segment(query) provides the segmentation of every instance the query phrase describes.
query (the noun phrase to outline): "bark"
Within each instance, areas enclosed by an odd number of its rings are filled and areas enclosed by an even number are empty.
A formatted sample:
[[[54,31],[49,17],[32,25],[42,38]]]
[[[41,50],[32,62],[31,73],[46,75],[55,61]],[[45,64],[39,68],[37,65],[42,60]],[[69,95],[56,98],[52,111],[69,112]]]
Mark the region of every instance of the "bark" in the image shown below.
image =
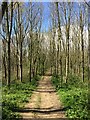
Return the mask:
[[[19,61],[20,73],[20,80],[22,83],[22,40],[23,42],[22,33],[21,24],[21,20],[20,7],[18,2],[18,18],[19,30],[19,36],[20,48],[20,56]]]
[[[89,4],[88,9],[88,79],[90,82],[90,2],[87,4]]]
[[[18,40],[17,42],[17,50],[16,55],[17,53],[16,58],[16,63],[17,67],[16,65],[17,69],[16,67],[17,72],[17,76],[16,74],[18,80],[19,78],[19,73],[18,75],[19,71],[19,61],[18,57],[19,53],[18,48]]]
[[[11,74],[11,65],[10,52],[11,54],[10,46],[10,42],[12,29],[13,19],[13,2],[11,2],[11,21],[10,19],[11,22],[9,27],[9,21],[8,14],[9,10],[8,12],[8,6],[6,9],[6,16],[7,28],[7,32],[8,46],[8,75],[7,82],[8,88],[10,86]],[[10,27],[10,31],[9,29]]]
[[[30,65],[29,78],[31,83],[32,73],[32,35],[30,35],[31,42],[30,45],[29,50],[30,48],[29,52],[30,50]],[[32,33],[31,32],[31,34],[32,34]]]
[[[7,44],[3,42],[4,45],[3,46],[4,51],[3,49],[4,52],[3,59],[4,71],[5,80],[7,81],[7,67],[6,62],[7,64],[6,55],[6,45],[4,44]]]
[[[22,41],[20,44],[20,80],[22,83],[22,71],[23,73],[22,68]]]
[[[16,79],[19,79],[19,73],[18,75],[19,71],[19,43],[18,38],[19,34],[17,30],[18,24],[18,20],[16,18],[16,26],[14,23],[14,30],[16,37],[16,73],[17,71],[16,75]]]
[[[61,30],[60,23],[61,25],[60,20],[59,11],[58,2],[56,2],[56,8],[58,20],[58,37],[59,47],[58,45],[59,49],[58,47],[59,53],[59,58],[60,58],[58,62],[61,64],[60,65],[60,70],[61,82],[61,87],[62,85],[62,77],[63,79],[62,72],[62,59],[61,46]],[[61,62],[59,62],[59,61],[60,61]]]
[[[66,12],[67,10],[66,6],[64,6],[64,12],[66,24],[66,84],[67,82],[69,73],[70,63],[70,59],[69,61],[70,57],[69,52],[70,52],[69,47],[69,42],[70,28],[70,22],[71,12],[71,8],[70,4],[72,3],[67,3],[69,8],[69,15],[67,16]],[[68,18],[68,21],[67,19]]]
[[[57,58],[56,60],[57,56],[56,47],[55,41],[56,29],[55,30],[56,26],[56,20],[53,14],[52,15],[52,23],[53,27],[51,33],[52,31],[52,37],[53,35],[52,40],[52,46],[53,60],[53,71],[52,69],[53,73],[54,74],[56,75],[57,73]]]
[[[82,79],[84,83],[84,45],[83,32],[83,28],[82,15],[82,10],[80,13],[80,25],[81,37],[82,49]]]

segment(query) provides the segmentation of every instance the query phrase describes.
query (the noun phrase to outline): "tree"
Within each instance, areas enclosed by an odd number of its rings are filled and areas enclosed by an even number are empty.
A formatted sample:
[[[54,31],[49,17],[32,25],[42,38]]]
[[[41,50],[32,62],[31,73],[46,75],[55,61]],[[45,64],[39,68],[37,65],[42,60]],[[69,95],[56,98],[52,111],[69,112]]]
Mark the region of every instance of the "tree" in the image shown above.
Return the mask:
[[[90,82],[90,2],[87,4],[89,4],[88,9],[88,79]]]
[[[2,2],[2,4],[0,10],[0,24],[2,20],[5,12],[7,8],[8,7],[7,2]]]
[[[62,86],[62,79],[64,78],[62,77],[62,53],[61,53],[61,27],[60,27],[61,22],[60,22],[60,16],[59,16],[59,6],[58,6],[58,2],[56,2],[56,12],[57,12],[57,18],[58,18],[58,51],[59,53],[57,53],[59,56],[57,56],[57,59],[60,58],[59,61],[56,62],[60,63],[60,76],[61,76],[61,86]],[[58,66],[58,64],[57,65]],[[60,62],[59,62],[60,61]],[[58,73],[58,72],[57,73]]]
[[[69,36],[70,38],[70,24],[71,20],[70,22],[71,18],[72,4],[71,2],[66,3],[62,2],[64,3],[61,3],[61,7],[64,15],[64,18],[66,30],[66,84],[67,82],[68,77],[70,70],[70,53],[68,52],[70,52],[69,48],[70,50],[69,44],[70,46]]]
[[[15,34],[16,46],[16,67],[17,71],[16,69],[17,73],[16,78],[19,79],[19,46],[18,33],[18,29],[19,25],[18,27],[18,22],[17,18],[13,18],[15,19],[14,22],[14,30]],[[16,15],[15,17],[17,17],[17,12]]]
[[[6,16],[7,28],[7,32],[8,46],[8,74],[7,85],[10,86],[10,82],[11,74],[11,66],[10,62],[11,64],[10,59],[10,51],[11,53],[10,48],[10,43],[12,30],[13,20],[13,2],[11,2],[11,12],[10,25],[9,24],[9,17],[7,16],[9,16],[8,12],[9,14],[8,6],[6,9]]]
[[[35,71],[34,66],[34,62],[36,62],[36,59],[34,54],[35,50],[36,47],[34,47],[35,41],[34,42],[35,37],[34,34],[35,36],[35,31],[38,31],[36,30],[37,28],[39,23],[42,16],[40,16],[42,12],[42,9],[39,4],[38,6],[34,3],[30,2],[29,4],[28,2],[29,9],[27,10],[28,14],[27,18],[29,23],[29,32],[28,30],[29,34],[29,42],[28,46],[29,50],[29,65],[30,63],[29,72],[29,78],[31,83],[32,73],[33,72],[34,74]],[[34,12],[34,16],[33,14]],[[41,29],[40,27],[39,29]]]

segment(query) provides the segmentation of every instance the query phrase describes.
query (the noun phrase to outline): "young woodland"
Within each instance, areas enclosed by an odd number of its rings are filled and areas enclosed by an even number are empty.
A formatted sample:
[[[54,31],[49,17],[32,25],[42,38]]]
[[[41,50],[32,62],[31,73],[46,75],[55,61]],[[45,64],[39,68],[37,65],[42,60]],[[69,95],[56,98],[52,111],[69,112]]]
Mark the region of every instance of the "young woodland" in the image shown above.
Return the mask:
[[[29,101],[33,94],[33,91],[37,90],[37,88],[40,82],[42,83],[42,77],[44,77],[51,82],[50,85],[52,84],[53,88],[55,89],[55,93],[59,96],[59,100],[63,105],[65,110],[65,114],[66,118],[71,118],[88,119],[90,118],[89,114],[90,108],[90,96],[88,91],[89,87],[88,87],[90,79],[90,30],[89,26],[90,20],[89,16],[90,8],[89,4],[85,2],[45,2],[47,3],[41,2],[12,2],[10,3],[5,3],[7,7],[6,6],[5,15],[2,10],[3,19],[1,23],[0,36],[1,41],[0,44],[2,45],[0,53],[2,57],[1,64],[2,62],[0,76],[2,73],[2,101],[0,97],[0,101],[2,102],[2,108],[0,109],[2,114],[2,119],[8,120],[12,119],[13,120],[22,118],[18,111],[23,108]],[[38,97],[38,102],[40,103],[42,97]],[[3,2],[1,6],[3,6]],[[48,101],[50,102],[48,98]]]

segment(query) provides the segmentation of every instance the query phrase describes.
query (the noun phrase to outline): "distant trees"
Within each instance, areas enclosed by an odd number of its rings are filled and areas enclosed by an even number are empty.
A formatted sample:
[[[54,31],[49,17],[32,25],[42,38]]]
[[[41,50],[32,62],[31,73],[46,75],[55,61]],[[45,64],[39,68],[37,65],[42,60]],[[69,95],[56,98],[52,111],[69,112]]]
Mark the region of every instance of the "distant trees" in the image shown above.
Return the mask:
[[[63,15],[63,20],[65,21],[65,25],[66,39],[66,47],[65,51],[66,55],[66,62],[65,60],[66,68],[66,83],[67,83],[69,72],[70,74],[70,31],[71,19],[71,15],[73,4],[69,2],[67,3],[61,3],[61,7],[63,12],[64,17]]]
[[[54,4],[52,4],[50,5],[51,19],[51,24],[52,22],[51,27],[51,31],[49,32],[50,40],[50,44],[49,42],[50,46],[50,51],[49,56],[50,54],[50,59],[51,63],[50,61],[51,70],[51,74],[55,74],[56,76],[57,72],[57,57],[56,50],[57,50],[55,38],[56,34],[56,29],[57,25],[56,21],[55,8]],[[53,10],[55,12],[52,12],[52,8]]]
[[[46,48],[45,48],[43,43],[44,41],[41,32],[42,20],[43,4],[42,6],[38,3],[32,3],[32,2],[25,4],[27,3],[21,3],[17,2],[13,4],[13,3],[8,4],[7,10],[6,11],[6,15],[8,16],[4,16],[4,18],[2,22],[2,29],[0,32],[1,35],[3,39],[3,67],[5,80],[6,80],[8,85],[10,86],[10,80],[12,83],[12,79],[15,80],[19,80],[19,78],[22,83],[24,75],[25,72],[29,78],[30,82],[32,81],[30,80],[38,74],[44,74],[45,72],[46,66],[45,68],[46,62],[46,56],[44,52],[45,52]],[[29,68],[29,73],[28,70],[28,66]],[[25,19],[22,18],[26,17],[25,18]],[[7,55],[8,52],[8,57]],[[26,69],[27,71],[24,70]],[[10,7],[11,5],[11,9]],[[8,46],[8,50],[7,48]],[[7,78],[8,76],[8,80]],[[11,81],[10,79],[11,77]],[[10,72],[11,71],[13,72]]]
[[[66,79],[66,83],[68,82],[68,78],[70,74],[75,74],[80,76],[81,78],[82,76],[82,80],[84,83],[85,73],[86,72],[85,70],[87,67],[87,55],[84,53],[87,53],[87,35],[85,40],[85,34],[87,34],[87,32],[85,29],[86,25],[87,27],[86,22],[85,24],[87,13],[86,15],[83,13],[86,13],[85,5],[81,3],[80,6],[81,6],[80,8],[78,3],[79,10],[80,12],[79,12],[74,9],[75,3],[70,2],[66,3],[64,2],[60,3],[56,2],[55,4],[53,3],[51,3],[50,12],[52,8],[53,5],[54,12],[51,12],[52,18],[51,16],[52,22],[52,26],[51,28],[54,35],[54,40],[53,45],[55,42],[56,50],[54,47],[54,50],[53,54],[54,54],[53,59],[56,67],[52,66],[57,69],[56,70],[56,74],[65,79]],[[51,41],[50,39],[50,51],[52,47]],[[57,31],[56,32],[56,34],[54,34],[53,30]],[[60,72],[61,70],[60,74],[57,74],[59,70]],[[53,23],[56,23],[56,25],[55,27]],[[57,57],[56,58],[55,55],[57,53]],[[54,61],[56,60],[59,62]],[[82,10],[84,12],[81,12]],[[54,56],[55,58],[55,60],[54,60]],[[52,38],[53,40],[53,35]],[[59,39],[59,43],[58,41]],[[55,54],[54,53],[55,52]]]
[[[80,7],[78,3],[78,11],[74,10],[75,3],[69,2],[60,2],[49,3],[50,17],[49,19],[50,21],[49,31],[42,31],[43,17],[43,4],[41,3],[35,3],[31,2],[27,3],[18,3],[20,2],[12,3],[12,1],[9,5],[9,2],[2,22],[2,29],[0,32],[1,37],[2,35],[3,47],[3,75],[8,86],[10,86],[10,81],[14,80],[18,80],[23,81],[25,74],[31,83],[32,78],[39,74],[44,75],[45,74],[45,70],[50,68],[51,72],[51,74],[53,74],[60,77],[61,81],[61,87],[63,82],[68,82],[68,78],[70,74],[75,74],[80,76],[81,77],[82,75],[82,80],[84,83],[85,74],[87,67],[88,64],[89,66],[89,60],[87,60],[88,56],[86,55],[87,51],[89,56],[89,41],[87,42],[85,39],[85,30],[86,26],[85,22],[87,17],[84,13],[84,10],[86,13],[85,5],[81,4],[80,3]],[[88,48],[87,50],[87,45],[88,43]],[[89,32],[89,27],[88,30]]]
[[[15,65],[17,66],[16,73],[17,71],[17,78],[18,80],[20,75],[20,80],[22,83],[22,77],[23,71],[22,67],[23,61],[23,42],[26,35],[27,27],[28,29],[27,24],[24,24],[25,21],[22,20],[23,14],[21,6],[24,4],[22,3],[23,4],[18,3],[18,2],[13,5],[13,2],[11,2],[7,8],[6,11],[4,18],[2,22],[3,26],[2,24],[2,31],[1,29],[0,33],[3,39],[3,60],[4,72],[5,80],[7,81],[7,85],[10,86],[11,77],[12,75],[11,70],[14,67],[12,66],[12,68],[11,69],[11,64],[12,65],[16,66]],[[16,59],[16,64],[14,63],[15,61],[14,56]],[[8,57],[7,55],[8,52]],[[14,75],[15,77],[15,72]],[[23,28],[24,26],[24,30]],[[12,64],[13,63],[15,64]]]
[[[28,46],[29,50],[29,66],[30,64],[29,71],[29,76],[30,82],[32,77],[32,71],[33,73],[33,78],[37,72],[38,65],[37,67],[38,63],[37,64],[38,60],[38,56],[39,54],[38,52],[40,44],[40,35],[39,37],[41,27],[42,13],[42,8],[39,4],[38,6],[36,3],[29,2],[31,3],[28,3],[28,7],[29,6],[27,10],[28,16],[27,14],[27,19],[29,23],[29,39],[28,44],[29,42]],[[35,74],[35,70],[36,68],[36,72]]]
[[[60,75],[61,77],[63,73],[62,66],[62,45],[64,48],[63,44],[64,45],[62,40],[62,36],[61,23],[62,18],[65,22],[66,30],[65,34],[66,32],[66,49],[65,47],[66,55],[66,83],[67,81],[67,77],[68,79],[67,75],[69,74],[69,65],[70,67],[69,63],[70,65],[69,61],[70,57],[69,59],[69,38],[70,34],[69,36],[70,32],[70,25],[71,11],[72,8],[71,3],[61,3],[61,4],[57,2],[55,4],[56,9],[54,10],[57,12],[53,14],[57,14],[55,16],[55,18],[57,22],[56,21],[57,25],[56,28],[58,31],[57,30],[58,34],[57,32],[58,35],[57,48],[57,59],[56,57],[57,61],[57,74],[58,76],[58,71],[60,71]],[[63,16],[62,17],[59,11],[62,11]],[[67,10],[69,14],[68,15],[67,17]],[[59,67],[60,65],[60,69],[58,69]]]

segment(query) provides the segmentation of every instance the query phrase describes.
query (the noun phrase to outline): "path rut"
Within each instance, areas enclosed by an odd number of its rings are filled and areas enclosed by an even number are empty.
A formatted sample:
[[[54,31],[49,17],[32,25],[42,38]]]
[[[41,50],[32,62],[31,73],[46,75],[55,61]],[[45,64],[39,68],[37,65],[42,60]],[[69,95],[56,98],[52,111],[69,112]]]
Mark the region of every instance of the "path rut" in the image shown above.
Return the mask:
[[[25,106],[25,110],[19,114],[23,117],[23,119],[29,118],[27,119],[32,119],[32,120],[37,118],[41,119],[39,118],[49,118],[47,119],[52,118],[67,118],[65,117],[65,113],[66,112],[62,111],[63,106],[59,99],[58,95],[57,95],[55,90],[51,83],[51,76],[43,76],[41,80],[40,79],[39,84],[36,90],[37,91],[34,91],[32,96],[31,97],[30,101]]]

